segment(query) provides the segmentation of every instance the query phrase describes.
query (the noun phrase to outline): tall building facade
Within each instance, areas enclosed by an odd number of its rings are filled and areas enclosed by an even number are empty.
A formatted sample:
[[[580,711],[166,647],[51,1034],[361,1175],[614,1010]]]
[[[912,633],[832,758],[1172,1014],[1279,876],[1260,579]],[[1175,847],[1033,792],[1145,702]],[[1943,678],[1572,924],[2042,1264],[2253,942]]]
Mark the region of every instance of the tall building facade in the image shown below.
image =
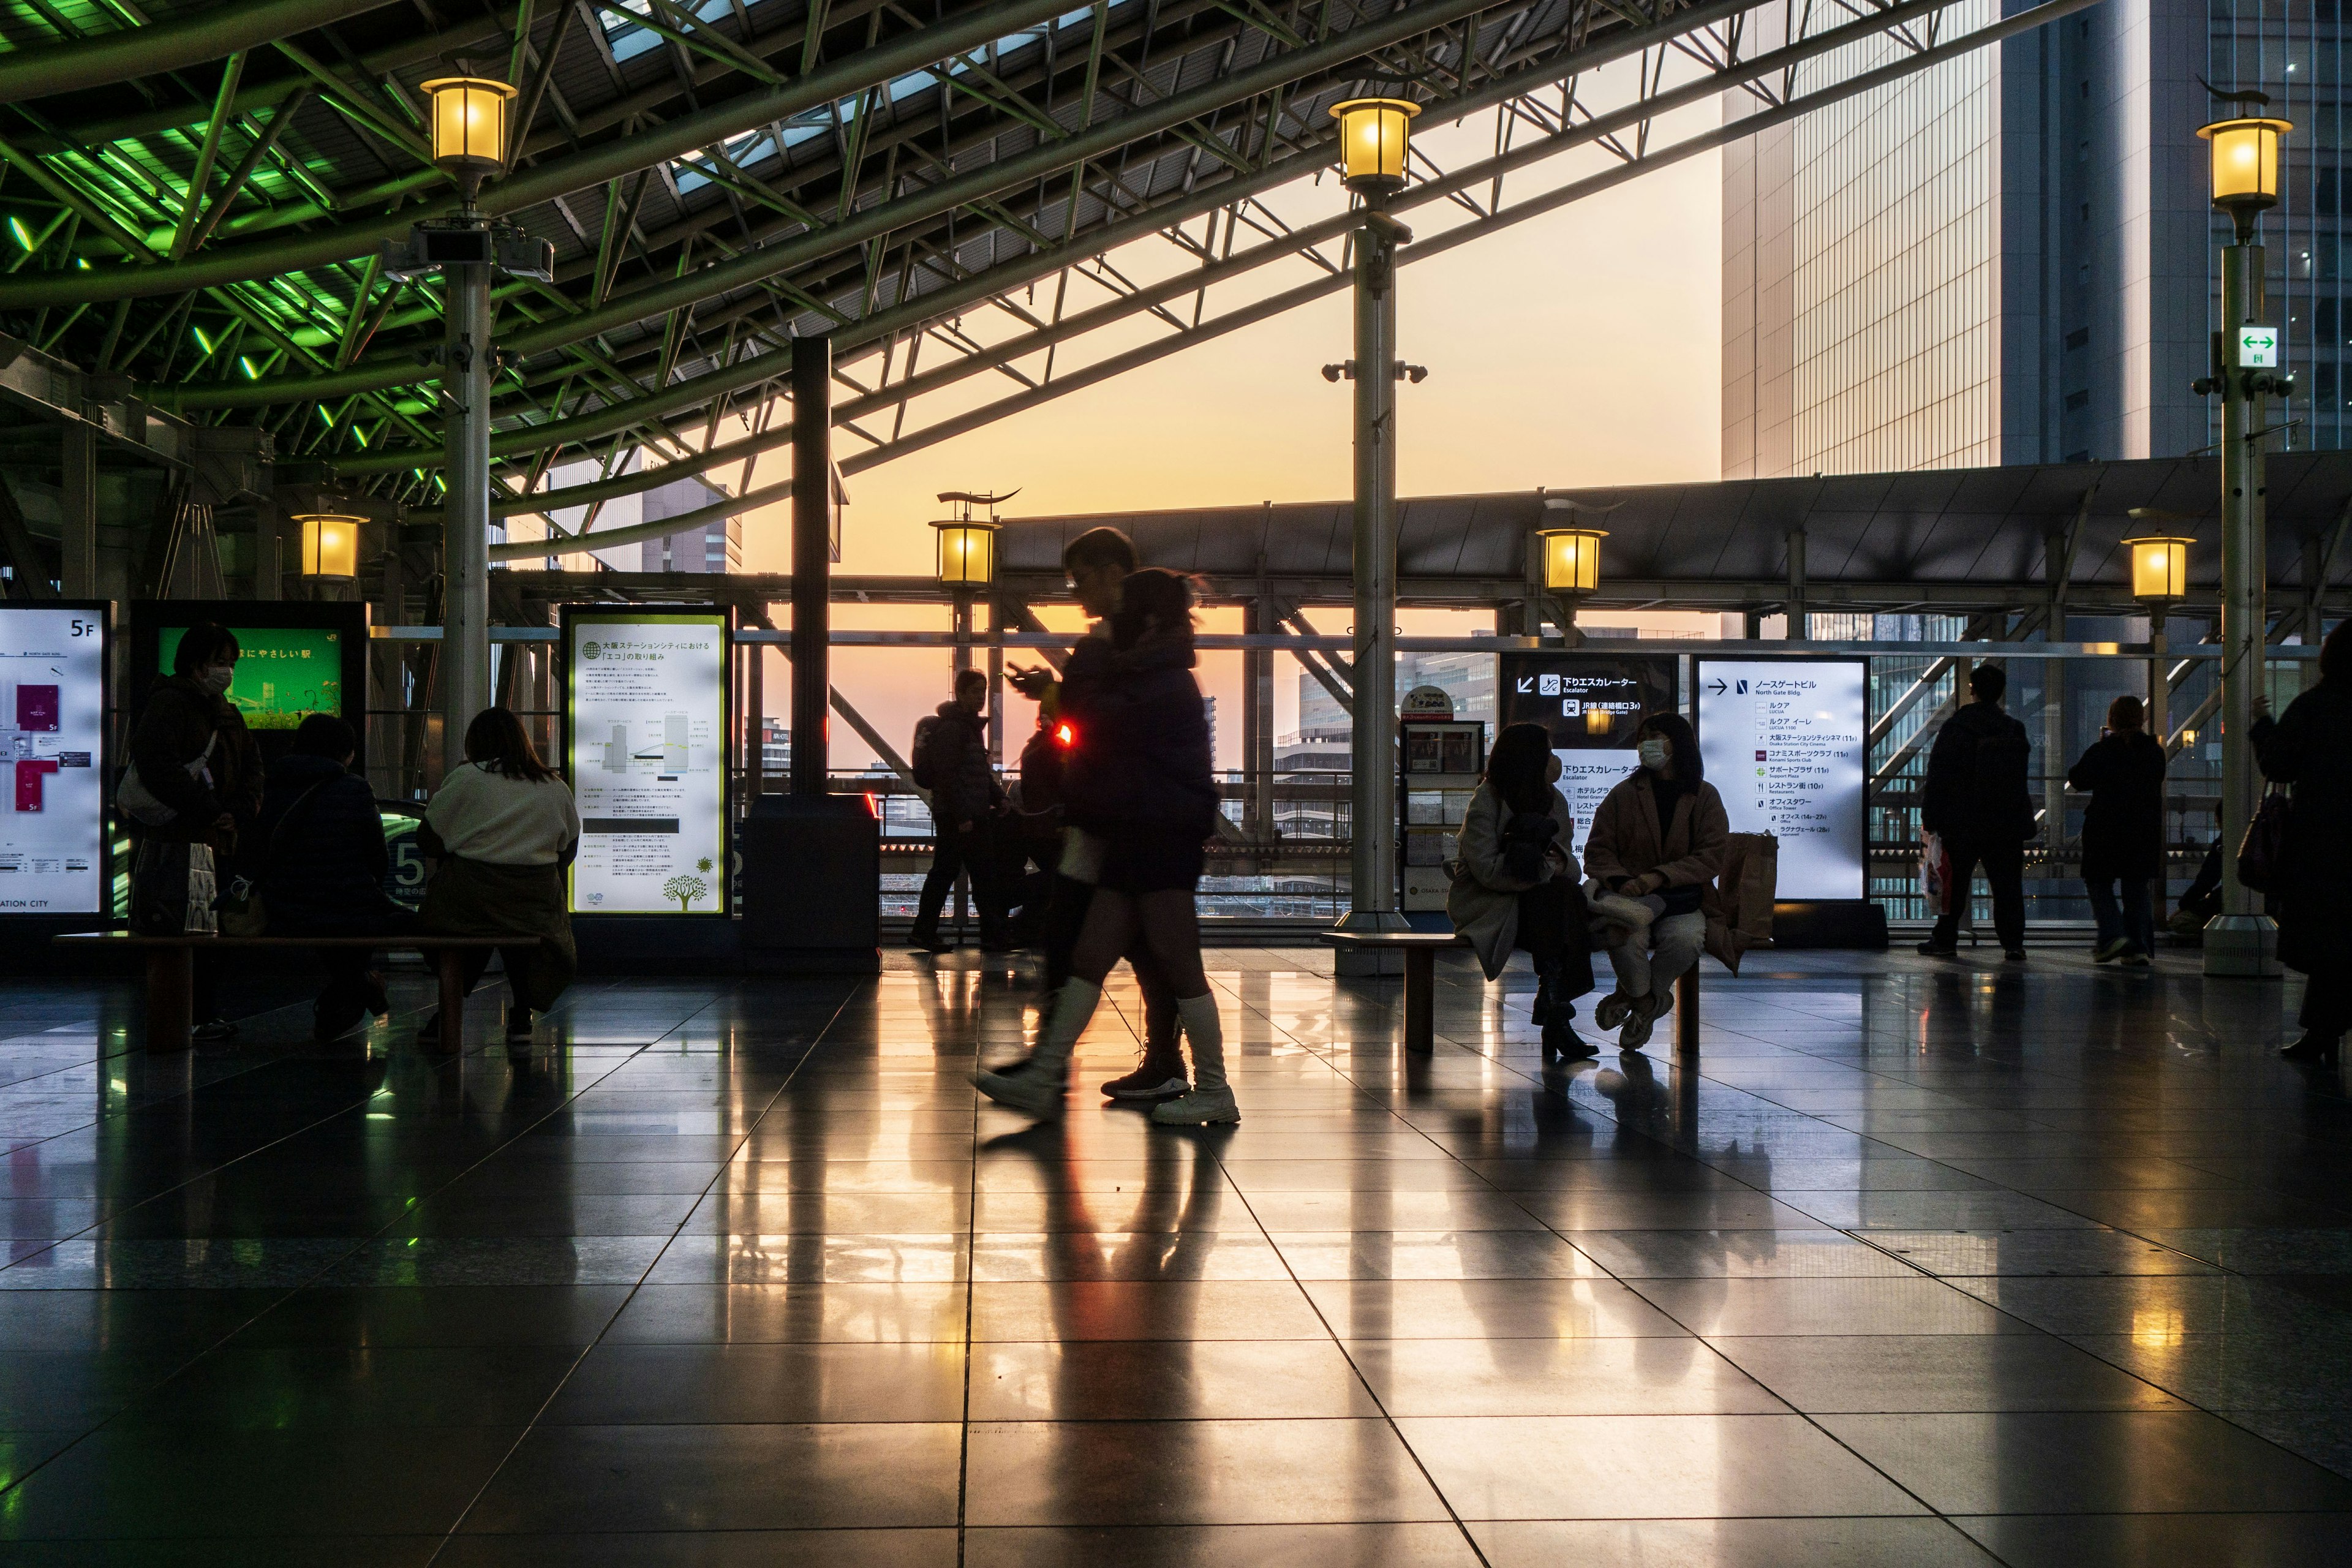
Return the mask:
[[[2206,373],[2219,310],[2216,249],[2229,232],[2209,205],[2205,145],[2193,132],[2217,112],[2200,81],[2263,90],[2297,130],[2288,140],[2281,204],[2263,222],[2271,319],[2287,327],[2290,365],[2302,374],[2284,445],[2340,447],[2352,416],[2352,380],[2336,370],[2352,329],[2337,254],[2341,0],[2106,0],[2101,5],[1743,140],[1724,153],[1723,476],[1732,478],[2182,456],[2216,439],[2218,415],[2189,384]],[[1824,86],[1898,58],[1900,47],[1884,40],[1799,67],[1795,91]],[[1940,37],[1971,31],[2031,0],[1960,0],[1939,16]],[[1767,10],[1760,49],[1833,22],[1819,6]],[[1744,92],[1726,96],[1727,120],[1756,112],[1759,100]]]

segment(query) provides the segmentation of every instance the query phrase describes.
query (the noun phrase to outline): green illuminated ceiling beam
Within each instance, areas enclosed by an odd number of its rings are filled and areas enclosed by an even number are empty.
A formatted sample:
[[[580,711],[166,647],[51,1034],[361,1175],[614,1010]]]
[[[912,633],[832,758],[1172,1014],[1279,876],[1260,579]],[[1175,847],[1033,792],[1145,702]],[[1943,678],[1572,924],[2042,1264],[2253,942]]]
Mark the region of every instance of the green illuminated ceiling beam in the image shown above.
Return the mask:
[[[994,0],[838,59],[781,88],[763,89],[562,158],[550,160],[485,187],[479,205],[488,213],[507,214],[682,156],[779,120],[787,119],[1046,22],[1067,9],[1070,0]],[[179,292],[299,270],[364,255],[384,241],[406,235],[412,215],[401,213],[365,222],[226,247],[176,265],[149,266],[118,264],[67,273],[22,275],[0,280],[0,310]],[[1444,0],[1444,5],[1408,9],[1474,9],[1465,0]]]
[[[0,54],[0,103],[15,103],[89,88],[115,85],[134,78],[184,68],[379,8],[388,0],[247,0],[156,24],[126,28],[75,41],[43,44]]]

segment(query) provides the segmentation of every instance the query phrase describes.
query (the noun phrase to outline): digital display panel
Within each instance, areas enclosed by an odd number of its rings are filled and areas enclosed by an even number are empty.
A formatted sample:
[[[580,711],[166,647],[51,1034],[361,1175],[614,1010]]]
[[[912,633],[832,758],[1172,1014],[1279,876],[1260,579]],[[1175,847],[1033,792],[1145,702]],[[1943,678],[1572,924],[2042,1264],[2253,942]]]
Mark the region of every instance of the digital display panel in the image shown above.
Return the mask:
[[[730,907],[726,871],[730,621],[728,612],[706,607],[597,609],[564,606],[566,771],[583,825],[580,850],[570,873],[571,907],[575,913],[724,915]]]
[[[226,697],[252,731],[291,731],[314,711],[344,717],[342,630],[314,626],[230,626],[242,650]],[[157,673],[169,674],[186,626],[163,626],[157,629]]]
[[[1778,898],[1790,900],[1863,899],[1866,889],[1867,668],[1863,659],[1701,659],[1696,668],[1697,731],[1706,778],[1717,787],[1734,832],[1772,833],[1778,839]]]
[[[97,914],[105,892],[103,751],[107,624],[102,607],[0,605],[0,744],[8,769],[4,813],[0,813],[0,914]]]
[[[1498,653],[1498,727],[1519,722],[1539,722],[1551,735],[1553,752],[1563,768],[1559,785],[1575,818],[1570,845],[1580,864],[1589,826],[1607,793],[1639,766],[1633,738],[1644,716],[1675,710],[1678,699],[1678,658],[1674,655],[1587,654],[1566,650]]]

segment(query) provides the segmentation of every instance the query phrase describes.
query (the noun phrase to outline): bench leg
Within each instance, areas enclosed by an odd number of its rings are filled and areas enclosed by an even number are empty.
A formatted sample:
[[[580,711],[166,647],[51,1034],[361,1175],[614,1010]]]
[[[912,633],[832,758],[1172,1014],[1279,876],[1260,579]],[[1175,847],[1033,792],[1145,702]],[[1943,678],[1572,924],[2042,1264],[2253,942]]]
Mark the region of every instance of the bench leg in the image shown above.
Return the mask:
[[[463,973],[464,954],[457,949],[443,949],[436,954],[439,997],[439,1049],[446,1053],[462,1052],[466,994]]]
[[[1700,1008],[1697,966],[1694,966],[1677,978],[1675,984],[1675,1050],[1678,1058],[1695,1064],[1699,1053]]]
[[[1433,1051],[1433,953],[1425,948],[1408,948],[1404,954],[1405,1048],[1410,1052],[1427,1054]]]
[[[146,954],[147,1048],[152,1052],[178,1052],[189,1049],[193,1005],[193,952],[184,945],[150,948]]]

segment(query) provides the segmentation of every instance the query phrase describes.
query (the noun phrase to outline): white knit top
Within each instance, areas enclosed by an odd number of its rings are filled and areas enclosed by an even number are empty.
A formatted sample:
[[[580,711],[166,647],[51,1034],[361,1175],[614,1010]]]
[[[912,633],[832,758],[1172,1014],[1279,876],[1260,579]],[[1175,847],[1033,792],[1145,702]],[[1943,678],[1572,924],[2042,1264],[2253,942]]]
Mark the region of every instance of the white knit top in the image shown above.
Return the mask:
[[[560,777],[535,783],[509,777],[483,764],[468,763],[446,776],[427,808],[425,818],[453,856],[495,865],[541,865],[556,863],[581,832],[581,822],[571,789]]]

